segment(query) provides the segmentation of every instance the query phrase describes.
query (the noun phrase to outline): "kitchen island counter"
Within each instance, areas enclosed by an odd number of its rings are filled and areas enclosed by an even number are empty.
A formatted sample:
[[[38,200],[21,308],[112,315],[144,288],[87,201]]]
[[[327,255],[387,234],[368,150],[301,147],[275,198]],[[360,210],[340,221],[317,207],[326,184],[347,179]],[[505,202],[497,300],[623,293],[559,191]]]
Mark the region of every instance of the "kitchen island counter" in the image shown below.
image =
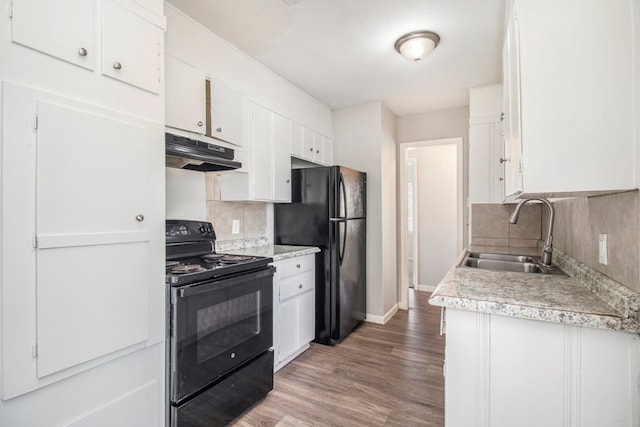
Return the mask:
[[[430,304],[450,308],[466,310],[587,327],[640,333],[640,295],[557,250],[554,250],[554,260],[567,275],[541,274],[495,271],[458,266],[466,251],[437,287],[429,300]],[[497,248],[482,248],[484,252],[507,253],[510,251]]]

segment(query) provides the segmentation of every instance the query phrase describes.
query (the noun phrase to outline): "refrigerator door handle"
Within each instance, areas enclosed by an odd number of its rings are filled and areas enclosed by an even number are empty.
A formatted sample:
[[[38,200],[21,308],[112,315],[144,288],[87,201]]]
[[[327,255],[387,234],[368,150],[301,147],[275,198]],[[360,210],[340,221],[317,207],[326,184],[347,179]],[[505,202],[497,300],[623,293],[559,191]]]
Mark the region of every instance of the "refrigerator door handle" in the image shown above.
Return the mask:
[[[341,221],[339,224],[338,228],[339,234],[339,238],[341,237],[342,238],[342,242],[341,247],[339,253],[339,263],[341,267],[342,265],[345,252],[347,237],[346,239],[347,233],[348,221]],[[344,230],[341,234],[340,232],[340,226],[343,222],[344,224]]]
[[[344,178],[342,172],[340,172],[339,176],[340,194],[342,201],[342,205],[341,207],[345,215],[341,215],[342,212],[338,212],[338,215],[343,218],[346,218],[348,213],[347,204],[346,187],[344,182]]]

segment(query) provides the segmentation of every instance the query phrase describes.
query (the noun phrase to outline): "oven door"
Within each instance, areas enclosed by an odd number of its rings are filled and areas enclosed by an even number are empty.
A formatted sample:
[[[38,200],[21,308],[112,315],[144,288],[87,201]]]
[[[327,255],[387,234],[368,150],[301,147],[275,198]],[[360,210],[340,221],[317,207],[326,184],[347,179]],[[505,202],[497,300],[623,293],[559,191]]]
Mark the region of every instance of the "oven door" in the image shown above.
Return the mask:
[[[175,404],[181,403],[189,396],[245,362],[270,348],[273,340],[272,323],[273,310],[272,305],[274,267],[267,267],[261,270],[245,273],[240,273],[232,277],[171,289],[170,378],[171,402]]]

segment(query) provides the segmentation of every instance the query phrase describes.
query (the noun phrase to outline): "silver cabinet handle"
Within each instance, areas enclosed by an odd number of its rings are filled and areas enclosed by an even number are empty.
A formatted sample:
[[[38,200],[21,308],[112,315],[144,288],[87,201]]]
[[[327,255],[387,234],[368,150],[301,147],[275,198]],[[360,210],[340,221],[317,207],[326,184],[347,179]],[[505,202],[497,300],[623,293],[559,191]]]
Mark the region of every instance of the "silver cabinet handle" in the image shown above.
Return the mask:
[[[203,126],[203,122],[202,121],[198,121],[197,124],[197,126],[201,127]]]
[[[508,161],[508,159],[502,158],[500,158],[499,161],[501,164]]]
[[[222,128],[220,127],[219,127],[215,130],[219,133],[222,132]]]
[[[122,67],[121,63],[117,62],[114,62],[113,64],[113,68],[117,70],[123,69],[122,68]]]
[[[144,220],[144,215],[140,214],[136,215],[135,219],[139,222],[145,221]]]
[[[78,54],[83,57],[87,56],[88,53],[86,49],[82,47],[78,49]]]

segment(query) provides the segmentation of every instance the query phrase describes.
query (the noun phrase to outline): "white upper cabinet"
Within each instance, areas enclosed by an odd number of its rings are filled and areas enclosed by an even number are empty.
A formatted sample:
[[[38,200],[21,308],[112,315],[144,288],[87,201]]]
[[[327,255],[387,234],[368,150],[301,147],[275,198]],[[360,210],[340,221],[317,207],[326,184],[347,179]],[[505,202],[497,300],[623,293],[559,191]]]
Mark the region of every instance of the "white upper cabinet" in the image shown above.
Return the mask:
[[[510,0],[507,4],[504,53],[505,120],[506,196],[541,194],[552,196],[602,193],[635,187],[634,105],[633,26],[633,0],[609,1],[604,8],[601,1],[568,0],[560,2],[549,0],[528,1]]]
[[[94,37],[95,19],[94,2],[86,0],[70,0],[48,1],[44,2],[40,0],[13,0],[11,4],[12,8],[11,17],[11,33],[12,41],[54,57],[90,70],[94,69],[96,49]]]
[[[321,165],[331,165],[333,160],[332,140],[311,129],[293,122],[292,128],[291,149],[290,154],[297,158]]]
[[[218,79],[211,79],[211,132],[210,136],[240,146],[244,146],[244,137],[243,114],[245,102],[245,96]]]
[[[291,140],[291,121],[259,105],[250,102],[247,117],[247,128],[248,142],[247,149],[249,154],[248,165],[242,168],[247,172],[228,173],[220,175],[220,196],[222,200],[238,200],[288,202],[291,196],[290,182],[291,162],[290,154]]]
[[[101,44],[101,74],[156,94],[160,93],[161,77],[161,53],[164,30],[164,21],[136,5],[132,9],[142,9],[142,16],[136,13],[121,2],[105,0],[100,11],[101,38],[96,42],[96,2],[92,0],[65,0],[44,2],[40,0],[13,0],[11,3],[12,41],[75,65],[91,70],[95,70],[97,45]]]
[[[284,201],[291,201],[291,164],[290,151],[292,132],[292,121],[274,113],[273,118],[273,131],[274,135],[273,148],[274,156],[273,195],[275,200]]]
[[[205,133],[205,125],[206,121],[205,114],[206,101],[205,96],[205,85],[206,79],[204,71],[193,67],[167,54],[165,58],[166,87],[166,100],[165,104],[166,114],[165,122],[166,126],[201,134]]]
[[[502,85],[497,84],[488,86],[474,88],[470,88],[469,154],[469,203],[501,203],[504,199],[504,145],[501,126],[502,104]]]
[[[115,79],[154,93],[160,93],[161,62],[163,58],[161,54],[161,46],[163,35],[163,31],[151,22],[147,21],[121,5],[112,1],[104,0],[102,8],[102,74]]]

